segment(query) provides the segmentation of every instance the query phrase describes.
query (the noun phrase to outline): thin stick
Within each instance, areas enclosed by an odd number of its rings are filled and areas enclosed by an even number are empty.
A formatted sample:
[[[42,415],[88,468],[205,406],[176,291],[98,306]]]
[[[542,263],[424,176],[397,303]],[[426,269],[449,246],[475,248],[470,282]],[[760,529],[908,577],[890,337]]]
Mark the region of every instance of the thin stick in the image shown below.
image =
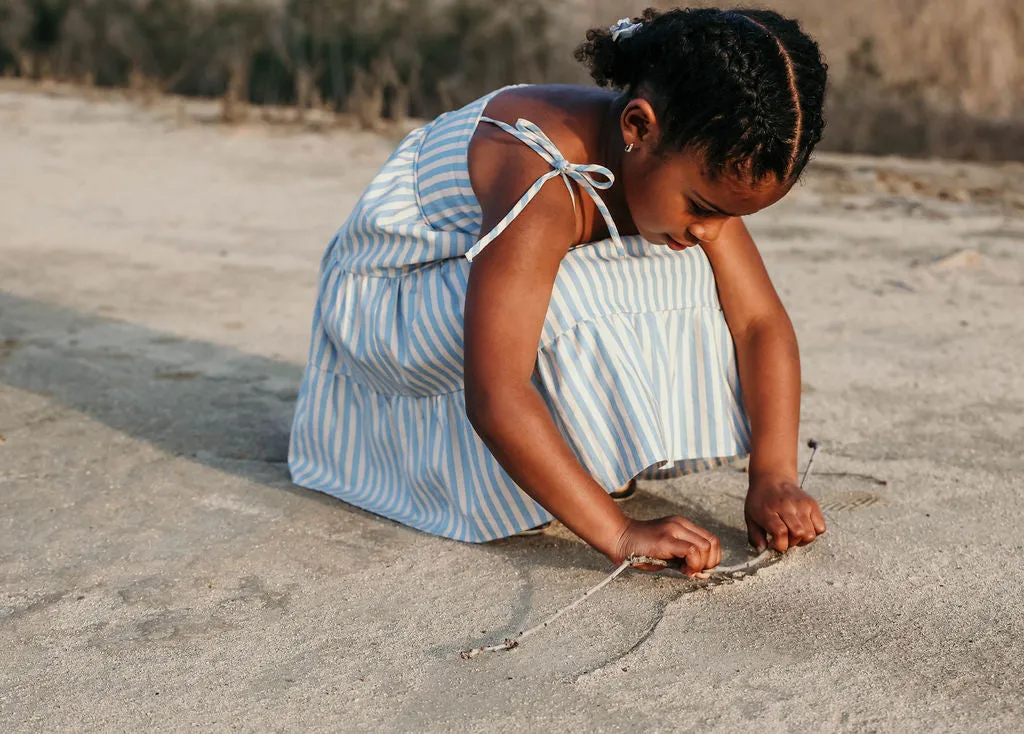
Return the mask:
[[[578,605],[608,584],[629,567],[641,565],[655,565],[665,567],[670,565],[668,561],[646,556],[631,556],[598,584],[590,589],[581,597],[533,627],[519,633],[514,639],[508,638],[501,644],[461,651],[460,656],[464,659],[471,659],[481,653],[512,649],[518,646],[521,640],[548,626],[558,618]],[[698,574],[698,578],[707,578],[715,576],[727,576],[747,570],[769,557],[773,551],[766,550],[753,559],[731,566],[717,567],[702,574]]]
[[[603,588],[629,567],[641,565],[652,565],[666,567],[670,565],[669,561],[641,555],[635,555],[629,557],[604,579],[589,590],[580,598],[555,613],[537,625],[519,633],[515,638],[506,638],[502,644],[460,651],[460,658],[471,659],[482,653],[513,649],[519,646],[521,640],[544,628]],[[731,566],[717,567],[700,574],[696,578],[725,577],[748,570],[765,560],[774,552],[767,549],[755,557],[745,562]],[[810,471],[818,445],[812,438],[807,445],[812,448],[812,454],[800,485],[802,487]]]
[[[748,570],[765,560],[772,555],[772,550],[765,550],[754,558],[742,563],[731,566],[719,566],[702,573],[696,575],[696,578],[704,579],[719,576],[727,576]],[[634,556],[628,559],[633,561],[632,565],[654,565],[666,567],[675,565],[666,560],[645,556]]]
[[[808,463],[799,486],[802,489],[805,482],[811,470],[816,453],[818,449],[818,441],[811,439],[807,443],[808,447],[812,449],[812,453],[808,461]]]
[[[609,583],[627,568],[634,564],[632,557],[621,563],[619,567],[598,584],[586,592],[583,596],[537,625],[527,630],[520,632],[515,639],[507,638],[502,644],[461,651],[460,656],[464,659],[470,659],[483,652],[495,652],[501,650],[513,649],[518,646],[520,640],[547,626],[563,614],[581,603]]]

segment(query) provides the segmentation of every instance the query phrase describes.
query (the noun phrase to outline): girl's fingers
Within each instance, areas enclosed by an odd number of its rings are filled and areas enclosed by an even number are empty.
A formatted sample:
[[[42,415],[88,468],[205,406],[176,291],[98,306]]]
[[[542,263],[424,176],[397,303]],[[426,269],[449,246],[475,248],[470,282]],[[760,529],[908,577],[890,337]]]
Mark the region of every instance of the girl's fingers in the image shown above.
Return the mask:
[[[784,512],[783,517],[788,529],[789,539],[789,546],[801,546],[805,545],[813,540],[815,536],[806,516],[802,513],[798,507],[789,508]]]
[[[814,508],[808,507],[805,514],[803,521],[808,533],[809,537],[808,543],[813,541],[817,538],[818,533],[815,527],[812,515],[813,509]]]
[[[699,526],[682,516],[672,516],[670,519],[678,525],[690,532],[694,533],[711,541],[716,541],[717,539],[714,534]]]
[[[671,519],[686,531],[693,533],[707,541],[710,545],[710,549],[708,560],[710,564],[707,568],[713,567],[719,563],[721,558],[721,549],[719,540],[717,536],[683,517],[679,516],[675,516]]]
[[[655,572],[664,570],[665,566],[660,565],[642,564],[638,564],[633,566],[633,568],[643,571],[648,572]]]
[[[705,567],[705,559],[700,549],[692,543],[688,543],[683,551],[682,556],[686,562],[685,567],[680,570],[687,575],[694,575],[701,572]]]
[[[773,512],[767,517],[763,526],[772,536],[772,547],[780,552],[784,552],[790,547],[788,526],[778,514]]]
[[[811,522],[815,530],[818,535],[823,534],[826,530],[826,523],[822,512],[817,502],[815,502],[811,510],[810,517]]]
[[[748,539],[752,547],[756,549],[758,553],[763,552],[767,546],[767,540],[764,532],[757,524],[749,520],[747,521]]]
[[[685,559],[687,565],[683,572],[689,575],[702,571],[706,568],[710,551],[710,543],[705,539],[694,534],[679,530],[673,534],[673,539],[670,545],[670,551],[677,557]]]

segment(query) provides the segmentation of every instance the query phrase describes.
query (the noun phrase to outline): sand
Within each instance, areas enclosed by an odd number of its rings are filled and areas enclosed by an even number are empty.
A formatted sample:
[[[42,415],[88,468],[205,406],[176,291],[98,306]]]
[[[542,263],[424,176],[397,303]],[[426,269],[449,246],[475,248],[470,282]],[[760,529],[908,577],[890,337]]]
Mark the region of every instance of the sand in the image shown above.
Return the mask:
[[[349,730],[516,731],[540,726],[598,731],[1019,731],[1024,724],[1022,443],[1024,439],[1024,168],[820,155],[804,183],[780,204],[747,219],[801,338],[804,388],[802,435],[823,445],[807,487],[821,502],[831,527],[823,538],[740,582],[704,588],[679,578],[630,571],[516,650],[462,661],[459,649],[497,643],[567,604],[611,571],[611,564],[557,526],[541,536],[474,546],[431,537],[289,484],[286,468],[287,431],[307,343],[317,267],[325,244],[395,143],[368,133],[207,124],[209,110],[52,94],[8,83],[0,87],[0,722],[3,731]],[[628,510],[639,518],[679,512],[720,534],[728,564],[748,557],[741,517],[746,475],[734,470],[641,484]]]

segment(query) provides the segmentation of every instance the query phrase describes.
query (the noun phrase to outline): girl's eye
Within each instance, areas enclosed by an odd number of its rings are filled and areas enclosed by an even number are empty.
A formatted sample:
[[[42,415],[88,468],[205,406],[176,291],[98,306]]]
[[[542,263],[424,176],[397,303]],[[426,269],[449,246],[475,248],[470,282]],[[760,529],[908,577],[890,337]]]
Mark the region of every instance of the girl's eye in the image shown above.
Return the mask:
[[[695,203],[692,200],[687,203],[692,214],[699,217],[706,218],[714,217],[714,213],[702,208]]]

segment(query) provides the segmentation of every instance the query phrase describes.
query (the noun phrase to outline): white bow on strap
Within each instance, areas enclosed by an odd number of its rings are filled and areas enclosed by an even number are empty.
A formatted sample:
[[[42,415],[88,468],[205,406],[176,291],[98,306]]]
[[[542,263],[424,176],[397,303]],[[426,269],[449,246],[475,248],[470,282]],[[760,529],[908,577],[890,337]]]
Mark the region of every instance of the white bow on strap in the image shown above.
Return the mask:
[[[597,191],[610,188],[614,183],[614,174],[606,167],[594,164],[578,164],[569,162],[538,126],[523,118],[518,118],[514,127],[502,121],[486,117],[480,118],[498,125],[507,132],[527,144],[554,168],[538,178],[493,230],[475,244],[465,255],[470,260],[505,229],[524,208],[546,182],[556,176],[560,176],[573,197],[575,209],[575,199],[569,179],[575,179],[595,202],[608,227],[610,237],[621,247],[622,243],[617,229],[609,211]],[[600,180],[594,176],[601,176],[605,180]]]

